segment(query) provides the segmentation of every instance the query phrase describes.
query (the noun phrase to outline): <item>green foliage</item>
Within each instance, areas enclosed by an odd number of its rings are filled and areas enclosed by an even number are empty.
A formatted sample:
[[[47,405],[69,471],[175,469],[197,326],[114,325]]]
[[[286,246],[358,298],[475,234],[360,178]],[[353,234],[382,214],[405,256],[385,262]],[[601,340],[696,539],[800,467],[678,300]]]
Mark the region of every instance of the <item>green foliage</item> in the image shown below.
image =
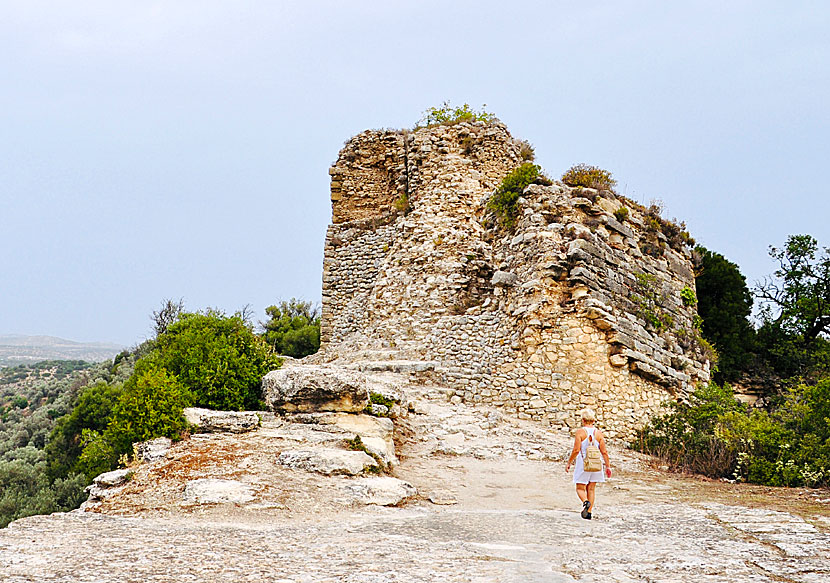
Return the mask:
[[[702,319],[700,329],[703,337],[714,345],[719,354],[718,369],[714,376],[718,382],[735,382],[751,364],[755,333],[749,319],[752,308],[752,297],[738,266],[721,255],[699,246],[694,252],[698,258],[697,274],[695,281],[698,303],[698,312]]]
[[[426,110],[421,118],[416,125],[416,129],[420,127],[429,127],[437,125],[447,125],[465,122],[473,122],[477,121],[488,122],[492,122],[497,119],[495,115],[486,111],[486,104],[482,106],[481,111],[474,110],[466,103],[459,107],[452,107],[447,99],[439,107],[431,107]]]
[[[488,210],[495,213],[504,228],[510,230],[515,227],[518,211],[517,202],[526,187],[533,183],[550,184],[550,180],[542,174],[540,166],[527,162],[518,167],[504,178],[501,185],[487,203]]]
[[[744,410],[744,406],[734,397],[731,388],[727,385],[721,387],[713,383],[699,386],[690,397],[688,402],[674,401],[668,403],[669,413],[654,418],[640,432],[638,438],[632,445],[635,449],[659,457],[672,468],[700,473],[712,477],[726,476],[734,467],[737,454],[737,445],[717,436],[715,430],[721,417],[726,413]]]
[[[84,428],[82,432],[80,443],[82,447],[82,451],[75,463],[75,471],[84,476],[87,482],[91,482],[99,474],[110,471],[117,466],[118,454],[113,445],[107,441],[100,432]]]
[[[764,315],[766,321],[773,321],[787,333],[800,336],[808,346],[817,338],[830,333],[830,249],[824,248],[820,255],[817,240],[809,235],[794,235],[789,237],[783,249],[770,248],[770,256],[779,263],[779,267],[774,273],[774,277],[756,287],[756,295],[768,309]]]
[[[84,389],[79,395],[71,413],[59,419],[54,428],[45,449],[49,466],[49,475],[55,478],[74,472],[87,474],[76,465],[91,433],[99,435],[105,430],[113,410],[123,391],[120,383],[111,384],[101,381]]]
[[[830,257],[830,250],[826,248],[819,252],[818,242],[810,235],[796,235],[789,237],[783,249],[770,248],[770,256],[778,262],[779,266],[772,277],[757,285],[754,291],[761,304],[761,325],[755,338],[760,370],[754,371],[756,375],[783,378],[798,376],[814,380],[830,372]]]
[[[770,411],[756,410],[749,411],[733,397],[728,385],[720,387],[714,384],[698,388],[687,403],[672,403],[667,414],[654,418],[641,432],[633,446],[641,451],[658,456],[672,467],[706,474],[712,477],[728,477],[741,481],[778,486],[805,486],[814,487],[830,485],[830,378],[826,378],[813,385],[799,384],[786,391],[782,402]]]
[[[622,206],[615,210],[613,214],[617,221],[621,223],[625,222],[629,215],[629,210],[627,206]]]
[[[370,415],[377,416],[389,416],[389,411],[390,413],[392,408],[398,401],[375,392],[369,392],[369,404],[365,407],[364,412]],[[389,410],[386,415],[378,415],[372,408],[372,404],[385,406]]]
[[[266,322],[260,323],[264,330],[263,336],[268,345],[272,347],[276,353],[299,358],[316,353],[320,345],[320,327],[321,321],[318,309],[314,308],[311,302],[304,302],[293,298],[288,302],[284,301],[266,308],[266,314],[271,318]]]
[[[6,527],[11,521],[28,516],[71,510],[78,507],[86,497],[84,490],[86,483],[82,475],[73,475],[50,482],[44,470],[44,463],[33,465],[18,460],[9,462],[0,462],[0,528]]]
[[[261,378],[269,371],[278,368],[279,360],[262,338],[254,334],[249,324],[238,314],[227,316],[219,311],[209,310],[203,313],[185,313],[162,334],[156,340],[152,351],[138,362],[136,369],[137,375],[151,369],[163,369],[175,376],[182,385],[194,394],[194,405],[219,410],[239,410],[261,408]]]
[[[104,445],[110,445],[117,455],[132,452],[132,443],[145,441],[158,437],[168,437],[177,440],[188,427],[183,415],[183,409],[193,405],[194,396],[178,378],[164,369],[151,369],[138,372],[127,382],[119,399],[113,408],[111,418],[103,435]]]
[[[687,286],[686,286],[680,291],[681,300],[684,306],[689,307],[695,306],[697,303],[697,298],[694,290]]]
[[[602,191],[613,191],[616,182],[613,178],[611,173],[598,167],[582,163],[570,167],[562,176],[561,180],[569,186],[590,188]]]

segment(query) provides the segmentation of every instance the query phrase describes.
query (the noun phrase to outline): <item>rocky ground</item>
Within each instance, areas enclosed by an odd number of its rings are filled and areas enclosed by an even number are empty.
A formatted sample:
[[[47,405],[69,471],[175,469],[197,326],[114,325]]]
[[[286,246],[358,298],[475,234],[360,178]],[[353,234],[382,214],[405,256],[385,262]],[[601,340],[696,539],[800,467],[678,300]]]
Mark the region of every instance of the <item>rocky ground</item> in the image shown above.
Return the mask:
[[[265,417],[261,427],[251,432],[199,434],[175,445],[155,460],[135,467],[130,481],[106,491],[84,511],[23,519],[0,531],[0,580],[4,582],[134,582],[203,581],[337,582],[736,581],[824,582],[830,579],[830,492],[776,489],[720,483],[659,472],[648,460],[621,448],[611,448],[615,477],[600,488],[593,521],[584,520],[563,463],[572,443],[568,435],[508,417],[496,410],[450,403],[441,388],[408,386],[412,412],[395,420],[396,465],[388,472],[402,482],[381,480],[370,472],[321,474],[337,465],[341,453],[362,460],[383,459],[383,423],[325,416]],[[365,436],[376,458],[343,446],[355,433]]]

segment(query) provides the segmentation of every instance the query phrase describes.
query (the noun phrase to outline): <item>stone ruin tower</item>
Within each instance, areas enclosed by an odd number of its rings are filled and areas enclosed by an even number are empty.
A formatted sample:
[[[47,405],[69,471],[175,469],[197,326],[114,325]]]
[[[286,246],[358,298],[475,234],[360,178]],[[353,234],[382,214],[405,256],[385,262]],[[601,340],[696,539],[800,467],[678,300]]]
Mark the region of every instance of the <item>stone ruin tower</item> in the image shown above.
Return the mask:
[[[695,327],[696,310],[690,294],[695,287],[689,249],[660,230],[661,220],[637,204],[610,193],[569,187],[561,183],[528,186],[519,202],[519,220],[512,231],[503,230],[485,205],[505,176],[522,163],[519,144],[501,123],[472,122],[403,131],[370,130],[348,140],[331,169],[332,222],[327,231],[323,274],[322,345],[317,361],[415,360],[455,393],[452,399],[488,403],[520,416],[560,426],[575,425],[578,410],[591,405],[610,437],[627,438],[668,399],[678,398],[709,379],[709,364]]]

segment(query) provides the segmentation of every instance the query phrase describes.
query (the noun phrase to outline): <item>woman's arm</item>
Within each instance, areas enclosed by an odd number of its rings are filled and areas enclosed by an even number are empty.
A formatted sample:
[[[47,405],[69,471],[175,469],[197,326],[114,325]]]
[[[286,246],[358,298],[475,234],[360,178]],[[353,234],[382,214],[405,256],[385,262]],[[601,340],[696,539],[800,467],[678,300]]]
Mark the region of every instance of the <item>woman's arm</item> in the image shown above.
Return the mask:
[[[583,439],[583,435],[588,435],[583,429],[579,429],[575,435],[575,439],[573,448],[566,465],[565,473],[569,472],[571,466],[574,462],[581,449],[581,443]]]
[[[598,435],[597,437],[598,445],[600,452],[604,459],[605,463],[605,472],[607,477],[611,478],[611,473],[610,460],[605,441],[604,437],[601,432],[602,431],[597,431]]]

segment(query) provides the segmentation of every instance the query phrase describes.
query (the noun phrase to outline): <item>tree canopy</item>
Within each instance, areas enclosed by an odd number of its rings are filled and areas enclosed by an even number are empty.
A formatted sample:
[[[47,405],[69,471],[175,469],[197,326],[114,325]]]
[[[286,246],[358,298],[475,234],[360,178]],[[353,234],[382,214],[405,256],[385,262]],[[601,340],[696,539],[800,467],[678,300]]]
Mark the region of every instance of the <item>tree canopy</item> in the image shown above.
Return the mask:
[[[737,265],[720,254],[699,246],[695,249],[699,257],[698,270],[695,280],[698,304],[698,312],[702,319],[702,334],[716,349],[719,356],[716,377],[719,382],[734,382],[746,370],[751,360],[754,337],[754,330],[749,319],[752,309],[753,299],[745,280]]]
[[[310,302],[302,301],[292,298],[289,302],[283,301],[276,305],[270,306],[265,310],[270,319],[260,323],[264,331],[263,336],[266,342],[279,354],[299,358],[316,353],[320,345],[320,326],[321,322],[319,309]]]

